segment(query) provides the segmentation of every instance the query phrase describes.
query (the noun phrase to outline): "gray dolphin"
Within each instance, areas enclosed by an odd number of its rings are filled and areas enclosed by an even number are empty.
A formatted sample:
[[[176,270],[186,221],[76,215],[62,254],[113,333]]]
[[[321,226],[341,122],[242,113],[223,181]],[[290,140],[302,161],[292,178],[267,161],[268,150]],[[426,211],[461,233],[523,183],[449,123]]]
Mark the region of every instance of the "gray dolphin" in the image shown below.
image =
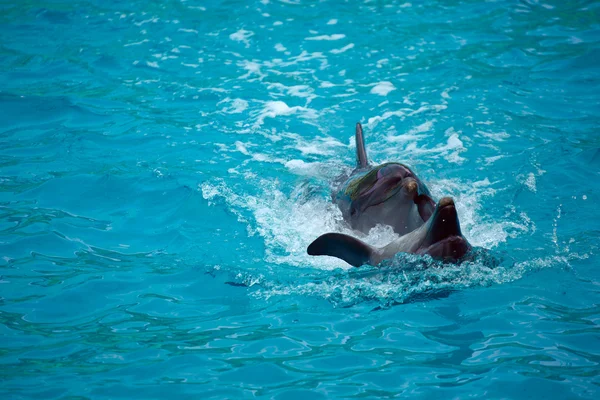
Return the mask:
[[[386,224],[392,226],[395,232],[402,235],[412,231],[421,226],[429,219],[433,212],[435,204],[428,189],[410,168],[400,163],[387,163],[372,167],[368,162],[361,123],[356,124],[356,152],[357,166],[348,178],[339,180],[341,182],[332,194],[333,199],[340,209],[344,218],[354,230],[366,233],[377,224]]]
[[[451,197],[445,197],[440,200],[429,220],[419,228],[405,235],[381,248],[376,248],[348,235],[337,233],[327,233],[319,237],[309,245],[307,250],[308,254],[314,256],[325,255],[339,258],[356,267],[367,264],[375,266],[385,260],[392,259],[396,254],[401,252],[417,254],[428,254],[435,259],[454,262],[458,261],[462,258],[471,250],[471,246],[461,232],[460,225],[454,202]]]

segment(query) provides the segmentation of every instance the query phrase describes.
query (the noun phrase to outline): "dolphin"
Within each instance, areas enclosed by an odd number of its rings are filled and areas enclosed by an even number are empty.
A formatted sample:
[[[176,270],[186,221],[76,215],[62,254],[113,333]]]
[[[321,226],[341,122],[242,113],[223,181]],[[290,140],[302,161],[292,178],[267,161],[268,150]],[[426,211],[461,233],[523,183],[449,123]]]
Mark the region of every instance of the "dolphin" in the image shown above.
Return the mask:
[[[319,237],[308,246],[307,251],[309,255],[318,256],[326,255],[340,258],[356,268],[366,264],[376,266],[385,260],[390,260],[398,253],[428,254],[435,259],[450,262],[460,261],[472,248],[466,238],[462,235],[458,217],[453,199],[449,197],[444,197],[438,203],[432,215],[424,225],[380,248],[373,247],[351,236],[338,233],[327,233]]]
[[[395,232],[401,235],[408,233],[421,226],[429,219],[435,208],[435,203],[427,187],[408,166],[400,163],[394,162],[373,166],[368,163],[361,123],[357,123],[355,136],[356,140],[356,167],[347,179],[342,178],[338,180],[338,187],[334,189],[332,196],[333,200],[341,210],[344,219],[348,222],[352,229],[365,233],[378,224],[386,224],[392,226]]]

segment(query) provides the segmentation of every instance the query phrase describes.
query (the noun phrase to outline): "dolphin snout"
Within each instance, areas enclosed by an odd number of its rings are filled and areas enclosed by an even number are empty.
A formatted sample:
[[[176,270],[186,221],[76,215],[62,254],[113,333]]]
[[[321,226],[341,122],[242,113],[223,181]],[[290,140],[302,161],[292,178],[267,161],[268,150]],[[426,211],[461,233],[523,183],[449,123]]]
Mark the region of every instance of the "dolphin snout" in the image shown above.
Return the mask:
[[[441,199],[438,204],[438,208],[442,209],[443,208],[449,206],[453,206],[455,205],[454,200],[450,197],[445,197]]]
[[[411,178],[407,178],[403,184],[403,185],[405,189],[409,194],[413,194],[417,192],[418,186],[417,181]]]

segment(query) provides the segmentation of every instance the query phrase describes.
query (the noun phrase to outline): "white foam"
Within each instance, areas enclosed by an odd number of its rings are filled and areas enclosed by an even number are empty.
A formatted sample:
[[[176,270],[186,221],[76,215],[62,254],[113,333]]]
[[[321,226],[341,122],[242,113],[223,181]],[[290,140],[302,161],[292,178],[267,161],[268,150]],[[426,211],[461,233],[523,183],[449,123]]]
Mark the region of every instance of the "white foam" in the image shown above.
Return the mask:
[[[335,148],[343,147],[347,147],[347,146],[335,139],[330,137],[326,137],[324,138],[317,138],[309,141],[302,139],[297,139],[296,143],[295,148],[301,151],[303,155],[335,155]]]
[[[248,71],[245,75],[240,76],[240,79],[247,79],[255,75],[258,76],[258,79],[261,80],[265,77],[266,77],[266,74],[262,73],[261,69],[261,65],[257,62],[244,60],[237,65],[241,67]]]
[[[405,111],[401,110],[396,110],[398,111],[388,111],[383,114],[384,115],[369,118],[367,124],[367,125],[369,129],[374,129],[377,125],[378,123],[394,116],[402,118],[406,115]]]
[[[338,23],[338,20],[336,19],[330,19],[327,23],[327,25],[334,25]]]
[[[275,118],[279,116],[288,116],[294,114],[298,114],[305,119],[316,119],[318,116],[316,110],[310,108],[298,106],[290,107],[283,101],[267,101],[262,109],[259,113],[256,120],[255,127],[261,126],[264,122],[266,118]]]
[[[450,196],[454,198],[462,232],[472,245],[491,249],[504,242],[510,237],[514,237],[535,230],[535,226],[524,213],[518,214],[514,209],[512,215],[499,219],[486,219],[485,198],[496,195],[493,185],[487,178],[481,181],[471,182],[466,182],[458,180],[441,180],[428,182],[428,186],[435,198]]]
[[[322,163],[318,162],[312,162],[312,163],[297,159],[293,159],[285,163],[285,167],[293,173],[297,175],[313,177],[317,177],[321,175],[320,168],[322,167]]]
[[[330,53],[334,54],[338,54],[343,53],[355,47],[356,46],[352,43],[349,44],[339,49],[334,49],[330,50]]]
[[[277,43],[274,47],[276,51],[281,52],[283,52],[287,50],[281,43]]]
[[[249,224],[249,234],[253,235],[257,233],[265,240],[266,261],[277,264],[285,264],[301,267],[306,267],[310,266],[321,269],[350,268],[346,263],[338,259],[329,257],[311,257],[306,254],[306,248],[314,239],[324,233],[332,231],[339,231],[338,225],[341,218],[341,213],[328,199],[318,198],[307,198],[301,194],[304,187],[298,187],[291,196],[286,196],[273,180],[260,180],[256,183],[263,192],[257,196],[245,194],[238,194],[227,186],[223,180],[217,180],[213,183],[204,183],[199,188],[204,198],[212,204],[219,198],[223,199],[231,210],[238,216],[239,221]],[[252,221],[246,217],[249,211]]]
[[[409,130],[408,132],[397,135],[387,135],[386,140],[390,143],[399,143],[416,142],[420,140],[424,139],[428,137],[428,135],[424,135],[421,133],[429,132],[432,128],[435,120],[430,120],[432,121],[427,121],[422,124],[415,127]]]
[[[141,26],[147,23],[157,23],[159,20],[159,18],[155,17],[148,19],[138,22],[133,23],[137,26]]]
[[[408,131],[408,134],[411,135],[422,133],[430,131],[433,127],[435,120],[431,120],[424,122],[424,123],[413,128]]]
[[[346,35],[342,34],[334,34],[332,35],[325,35],[310,37],[305,38],[305,40],[320,41],[333,41],[340,40],[346,37]]]
[[[447,161],[460,164],[466,160],[458,154],[467,150],[464,146],[462,141],[459,138],[458,134],[454,133],[448,138],[446,145],[438,145],[432,148],[422,147],[418,147],[417,142],[412,142],[407,145],[405,152],[409,153],[413,156],[420,155],[427,155],[433,158],[444,157]]]
[[[365,301],[374,301],[383,305],[389,305],[409,300],[415,296],[422,295],[436,291],[440,292],[477,287],[484,287],[516,281],[532,271],[568,264],[568,260],[563,257],[555,256],[534,259],[507,267],[492,267],[480,262],[466,262],[460,265],[446,265],[442,268],[429,268],[408,255],[401,263],[410,265],[414,263],[414,269],[404,270],[396,267],[380,269],[376,271],[364,270],[360,272],[353,270],[346,274],[325,280],[313,282],[293,283],[275,283],[263,279],[260,283],[261,288],[251,293],[254,297],[267,299],[274,296],[296,296],[301,295],[328,299],[333,305],[345,307]]]
[[[446,100],[451,98],[449,94],[450,92],[458,89],[458,87],[454,86],[451,87],[446,89],[441,93],[441,97]]]
[[[446,160],[450,162],[460,164],[466,159],[458,155],[467,150],[464,146],[462,141],[459,138],[458,134],[453,134],[448,138],[446,146],[439,148],[449,152],[449,154],[445,155]]]
[[[497,161],[498,160],[503,158],[506,156],[500,155],[496,156],[488,157],[485,158],[486,165],[490,165]]]
[[[303,62],[318,59],[321,61],[321,65],[320,69],[326,68],[327,64],[327,59],[322,52],[316,52],[310,53],[303,51],[297,56],[289,57],[288,61],[277,60],[267,61],[264,62],[264,66],[270,68],[276,68],[287,67],[297,65]],[[294,72],[289,74],[297,78],[298,72]]]
[[[536,182],[536,178],[534,173],[529,173],[527,177],[524,181],[525,186],[532,192],[535,193],[537,192]]]
[[[389,63],[389,59],[385,58],[377,61],[377,68],[381,68],[385,65]]]
[[[375,128],[379,123],[390,118],[394,117],[398,117],[402,120],[407,117],[413,116],[424,112],[431,111],[438,113],[448,107],[444,104],[436,105],[432,105],[426,104],[415,110],[408,108],[404,108],[394,111],[387,111],[382,115],[369,118],[367,124],[368,128],[371,129]]]
[[[511,136],[508,133],[504,132],[490,132],[479,130],[478,129],[477,133],[482,136],[493,140],[494,141],[503,141]]]
[[[378,83],[371,89],[370,93],[372,94],[376,94],[382,96],[386,96],[392,91],[396,90],[396,88],[391,82],[387,81],[383,81]]]
[[[149,42],[149,40],[147,39],[143,39],[143,40],[136,42],[128,43],[123,46],[125,47],[134,46],[143,44],[144,43]]]
[[[287,86],[280,83],[272,83],[267,86],[268,90],[278,89],[283,92],[290,96],[303,98],[307,98],[307,104],[309,104],[313,99],[317,97],[314,93],[314,91],[311,87],[307,85],[303,85]]]
[[[243,154],[248,155],[249,155],[249,153],[245,144],[239,141],[236,141],[235,144],[236,149]]]
[[[216,104],[218,105],[224,103],[231,105],[228,107],[224,107],[221,111],[228,114],[237,114],[241,113],[247,109],[249,104],[246,100],[240,99],[233,99],[227,98]]]
[[[247,31],[243,29],[241,29],[236,32],[232,34],[228,35],[231,40],[244,43],[246,48],[250,47],[250,43],[249,39],[255,34],[251,31]]]

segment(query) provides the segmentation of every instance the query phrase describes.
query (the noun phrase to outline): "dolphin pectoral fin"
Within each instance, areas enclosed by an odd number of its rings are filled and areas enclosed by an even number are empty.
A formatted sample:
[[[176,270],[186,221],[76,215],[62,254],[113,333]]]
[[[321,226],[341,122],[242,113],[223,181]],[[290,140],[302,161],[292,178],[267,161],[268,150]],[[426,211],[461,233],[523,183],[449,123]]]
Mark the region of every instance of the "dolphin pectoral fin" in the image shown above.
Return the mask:
[[[356,145],[356,150],[357,168],[365,168],[368,166],[368,162],[364,140],[362,128],[361,124],[357,122],[356,127],[355,139]]]
[[[324,255],[336,257],[345,261],[355,267],[359,267],[365,264],[369,263],[374,250],[371,246],[359,240],[348,235],[337,233],[327,233],[319,237],[308,246],[307,250],[308,254],[313,256]]]

